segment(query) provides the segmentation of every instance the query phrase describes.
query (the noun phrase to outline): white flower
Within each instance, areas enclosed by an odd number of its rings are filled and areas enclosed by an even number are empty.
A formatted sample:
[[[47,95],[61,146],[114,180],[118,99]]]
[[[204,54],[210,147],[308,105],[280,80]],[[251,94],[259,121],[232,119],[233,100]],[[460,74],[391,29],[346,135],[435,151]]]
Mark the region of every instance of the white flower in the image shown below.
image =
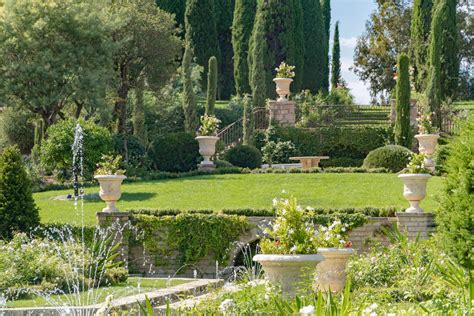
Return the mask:
[[[302,316],[311,316],[315,315],[315,310],[314,306],[310,305],[309,305],[300,309],[299,311]]]
[[[274,198],[272,201],[274,207],[275,206],[278,204],[278,199]]]
[[[288,231],[288,235],[290,235],[294,233],[294,229],[289,229]]]
[[[345,241],[341,239],[341,240],[338,241],[342,244],[345,244]]]
[[[370,305],[370,308],[373,310],[378,308],[378,304],[374,303]]]
[[[231,299],[226,299],[220,304],[219,308],[219,312],[225,315],[231,315],[232,312],[236,305],[234,301]]]
[[[345,232],[346,230],[345,226],[344,228],[343,226],[341,229],[342,232]]]
[[[314,211],[314,208],[309,206],[307,206],[306,209],[308,211]]]
[[[290,252],[294,252],[298,249],[296,248],[298,247],[294,246],[290,248]]]

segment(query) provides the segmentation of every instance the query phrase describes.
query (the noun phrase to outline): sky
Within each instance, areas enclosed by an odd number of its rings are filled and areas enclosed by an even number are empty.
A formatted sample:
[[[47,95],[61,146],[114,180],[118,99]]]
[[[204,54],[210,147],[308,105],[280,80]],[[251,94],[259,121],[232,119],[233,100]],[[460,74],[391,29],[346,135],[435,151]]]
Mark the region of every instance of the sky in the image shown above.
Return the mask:
[[[370,96],[368,88],[349,68],[353,65],[353,58],[357,37],[365,31],[365,24],[372,12],[377,8],[374,0],[331,0],[331,43],[330,52],[332,49],[332,45],[334,29],[336,21],[339,21],[342,72],[342,76],[348,85],[357,104],[370,104]]]

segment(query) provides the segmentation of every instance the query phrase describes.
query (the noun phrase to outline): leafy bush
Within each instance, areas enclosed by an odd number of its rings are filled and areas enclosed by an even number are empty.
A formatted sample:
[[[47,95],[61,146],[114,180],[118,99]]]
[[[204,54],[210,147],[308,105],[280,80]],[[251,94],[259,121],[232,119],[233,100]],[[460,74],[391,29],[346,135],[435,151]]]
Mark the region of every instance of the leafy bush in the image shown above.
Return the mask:
[[[217,168],[230,168],[234,167],[230,162],[223,160],[218,160],[214,161],[214,162]]]
[[[438,145],[433,158],[435,162],[435,172],[437,175],[441,175],[446,173],[446,168],[445,166],[447,158],[448,158],[450,149],[449,144],[444,144],[446,145]]]
[[[244,168],[249,168],[253,169],[256,168],[260,168],[262,164],[262,156],[259,150],[253,146],[245,145],[239,145],[232,148],[225,153],[225,159],[233,165]]]
[[[1,138],[4,138],[5,145],[17,145],[22,154],[29,154],[34,144],[34,125],[32,121],[34,117],[30,112],[24,112],[26,111],[10,108],[6,108],[0,115],[0,130]]]
[[[16,146],[12,146],[5,149],[0,158],[0,239],[10,239],[14,232],[22,232],[29,231],[39,224],[40,220],[38,210],[32,196],[31,180],[28,176],[19,151]]]
[[[127,135],[127,152],[128,160],[126,163],[126,167],[131,167],[133,168],[142,167],[146,164],[145,159],[146,161],[146,149],[140,142],[137,138],[132,135]],[[122,157],[126,157],[125,153],[124,144],[124,140],[123,135],[119,134],[113,136],[113,142],[115,151],[121,155]]]
[[[364,160],[363,167],[368,168],[386,168],[394,172],[398,172],[402,170],[406,167],[409,162],[412,152],[408,149],[402,146],[394,145],[389,145],[376,149],[370,152]]]
[[[49,127],[47,131],[48,138],[41,144],[41,162],[48,171],[54,171],[66,174],[72,169],[72,155],[71,146],[73,143],[76,123],[79,123],[83,129],[84,133],[84,138],[83,142],[84,146],[84,171],[87,178],[92,175],[97,163],[101,158],[102,154],[106,154],[112,152],[112,138],[108,130],[90,121],[80,120],[76,122],[70,119],[61,121]]]
[[[186,172],[195,169],[199,160],[199,144],[194,138],[194,136],[189,133],[179,132],[181,133],[172,133],[160,137],[151,143],[148,153],[153,169],[156,170],[172,172]]]
[[[266,143],[266,144],[262,149],[263,154],[264,162],[271,164],[288,163],[290,162],[289,158],[297,154],[296,149],[294,145],[291,141],[279,142],[275,142],[271,141]]]
[[[324,168],[331,167],[358,167],[362,166],[363,162],[363,159],[349,158],[339,157],[341,158],[332,158],[325,160],[321,160],[320,162],[320,166]]]
[[[473,231],[474,223],[474,127],[474,119],[464,123],[460,130],[459,135],[454,138],[450,144],[450,148],[448,157],[446,161],[445,167],[447,174],[446,182],[441,203],[436,219],[438,225],[438,229],[444,248],[463,266],[469,270],[474,269],[474,235]]]

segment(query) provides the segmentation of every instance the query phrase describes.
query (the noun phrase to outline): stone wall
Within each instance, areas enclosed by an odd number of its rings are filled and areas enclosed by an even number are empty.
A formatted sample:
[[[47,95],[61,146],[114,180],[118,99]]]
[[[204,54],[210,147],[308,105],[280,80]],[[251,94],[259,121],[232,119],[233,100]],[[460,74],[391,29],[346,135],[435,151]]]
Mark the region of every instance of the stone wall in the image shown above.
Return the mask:
[[[294,127],[296,122],[295,105],[296,103],[293,101],[269,101],[270,119],[270,124],[276,123],[277,125]]]

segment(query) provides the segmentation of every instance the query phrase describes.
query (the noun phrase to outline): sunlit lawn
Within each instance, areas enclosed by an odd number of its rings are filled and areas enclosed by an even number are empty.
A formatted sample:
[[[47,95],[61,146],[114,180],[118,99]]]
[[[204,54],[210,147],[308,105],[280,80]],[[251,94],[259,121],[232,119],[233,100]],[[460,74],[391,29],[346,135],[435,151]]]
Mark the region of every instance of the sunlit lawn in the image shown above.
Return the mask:
[[[122,187],[123,195],[117,206],[121,210],[137,208],[182,209],[207,209],[220,210],[226,208],[271,208],[272,199],[280,194],[283,189],[294,195],[302,205],[307,205],[315,207],[355,207],[374,206],[378,207],[391,206],[405,207],[409,205],[402,195],[403,186],[396,174],[329,174],[242,174],[214,175],[124,184]],[[43,223],[81,223],[81,211],[74,209],[73,201],[53,200],[54,197],[71,193],[71,189],[38,193],[34,195],[36,202],[40,209],[40,215]],[[434,177],[429,181],[427,197],[420,205],[428,211],[437,208],[436,198],[441,192],[443,179],[439,177]],[[95,213],[106,205],[97,197],[84,201],[84,224],[96,224]],[[98,193],[98,186],[86,188],[86,194]]]
[[[70,294],[60,295],[53,295],[50,300],[42,297],[37,297],[30,299],[11,301],[7,303],[7,307],[23,307],[46,306],[52,306],[65,305],[69,306],[88,305],[104,302],[106,297],[109,295],[113,295],[114,299],[127,296],[150,292],[161,288],[165,288],[168,286],[173,286],[193,281],[192,279],[171,279],[168,284],[168,279],[156,279],[129,277],[126,283],[110,287],[105,287],[96,289],[88,296],[88,292],[82,292],[77,295]]]

